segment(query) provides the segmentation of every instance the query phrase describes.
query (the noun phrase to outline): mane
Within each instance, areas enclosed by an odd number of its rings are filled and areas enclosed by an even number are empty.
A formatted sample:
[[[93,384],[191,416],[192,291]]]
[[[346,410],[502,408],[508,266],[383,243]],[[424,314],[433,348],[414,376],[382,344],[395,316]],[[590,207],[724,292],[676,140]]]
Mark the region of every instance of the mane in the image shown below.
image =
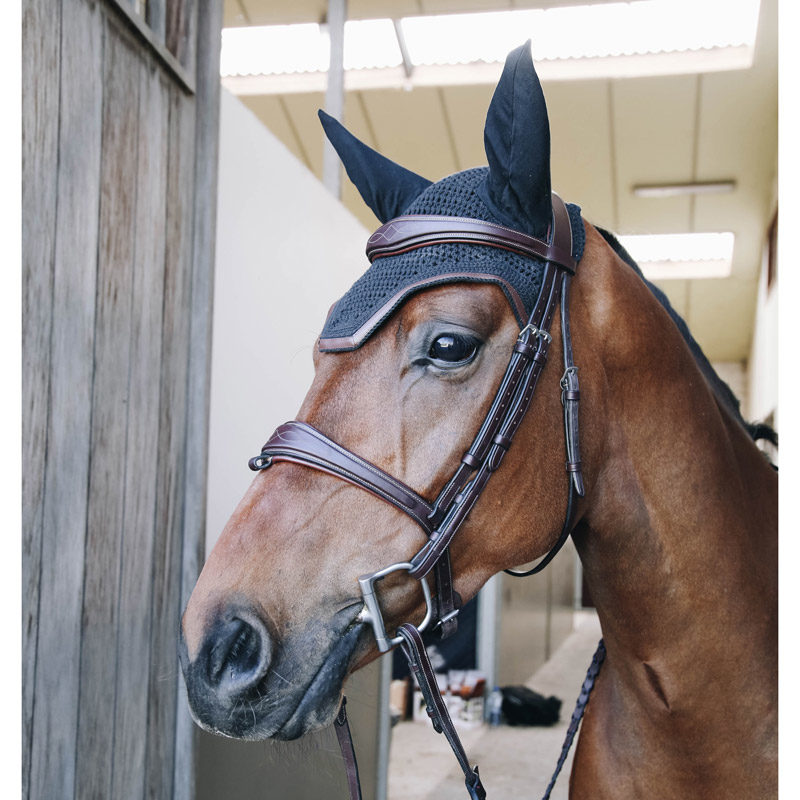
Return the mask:
[[[692,335],[685,321],[674,309],[664,292],[645,278],[639,266],[613,234],[597,226],[598,231],[618,256],[636,272],[676,325],[683,338],[686,342],[697,364],[718,400],[742,426],[754,441],[761,439],[769,441],[777,446],[778,440],[777,433],[769,426],[763,423],[750,423],[742,417],[739,400],[726,382],[720,378]]]

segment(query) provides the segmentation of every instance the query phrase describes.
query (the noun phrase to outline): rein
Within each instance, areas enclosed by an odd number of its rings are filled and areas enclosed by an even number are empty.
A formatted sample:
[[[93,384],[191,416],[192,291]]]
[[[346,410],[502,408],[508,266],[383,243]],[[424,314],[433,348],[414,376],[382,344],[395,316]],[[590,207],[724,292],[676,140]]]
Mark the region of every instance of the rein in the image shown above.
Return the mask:
[[[477,501],[492,474],[498,469],[529,407],[552,340],[549,331],[556,308],[560,305],[564,371],[561,382],[569,488],[564,524],[554,547],[533,567],[525,572],[505,571],[519,577],[541,572],[562,547],[571,532],[576,495],[584,496],[578,429],[579,383],[572,350],[568,302],[570,282],[578,265],[572,254],[572,231],[568,213],[560,196],[552,194],[553,222],[546,241],[492,223],[456,217],[407,216],[388,221],[371,236],[366,249],[370,260],[433,244],[457,241],[497,247],[546,260],[539,297],[512,350],[510,360],[489,411],[457,468],[432,504],[401,481],[332,440],[309,424],[293,420],[280,426],[248,465],[257,472],[281,461],[301,464],[339,477],[394,505],[420,525],[428,540],[410,561],[393,564],[358,579],[365,604],[357,620],[371,624],[380,653],[400,645],[420,686],[435,730],[445,734],[463,771],[470,799],[483,800],[486,795],[476,767],[471,767],[441,696],[420,633],[430,625],[442,639],[455,633],[461,599],[453,587],[449,545]],[[404,622],[392,637],[387,632],[378,600],[376,582],[397,571],[405,571],[421,584],[426,604],[426,615],[418,627]],[[343,701],[335,726],[347,768],[351,800],[361,799],[357,768]],[[579,699],[561,759],[544,798],[548,796],[571,743],[591,689],[591,682]],[[592,666],[598,671],[604,651],[601,641]],[[431,591],[426,577],[434,571],[435,595]]]

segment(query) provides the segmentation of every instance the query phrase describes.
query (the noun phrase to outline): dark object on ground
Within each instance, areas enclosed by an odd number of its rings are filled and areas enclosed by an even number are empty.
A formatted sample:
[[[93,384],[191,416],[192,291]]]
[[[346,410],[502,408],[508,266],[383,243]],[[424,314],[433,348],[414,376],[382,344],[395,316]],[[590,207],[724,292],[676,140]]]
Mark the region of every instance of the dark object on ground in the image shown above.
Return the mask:
[[[549,726],[558,722],[562,701],[554,696],[546,697],[524,686],[510,686],[502,688],[503,699],[502,711],[507,723],[512,726]]]

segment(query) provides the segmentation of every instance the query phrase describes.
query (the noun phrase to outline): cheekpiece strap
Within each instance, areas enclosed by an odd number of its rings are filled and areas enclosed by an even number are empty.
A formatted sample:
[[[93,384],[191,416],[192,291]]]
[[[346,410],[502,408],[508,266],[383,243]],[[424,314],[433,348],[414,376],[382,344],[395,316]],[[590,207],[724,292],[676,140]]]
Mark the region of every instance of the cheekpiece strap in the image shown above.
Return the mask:
[[[367,242],[366,253],[371,263],[377,258],[396,255],[425,246],[452,242],[488,245],[511,251],[522,255],[555,263],[571,274],[575,274],[577,263],[572,253],[570,219],[564,202],[557,194],[552,193],[553,222],[547,240],[539,239],[501,225],[481,220],[468,218],[430,215],[406,215],[389,220],[371,235]]]

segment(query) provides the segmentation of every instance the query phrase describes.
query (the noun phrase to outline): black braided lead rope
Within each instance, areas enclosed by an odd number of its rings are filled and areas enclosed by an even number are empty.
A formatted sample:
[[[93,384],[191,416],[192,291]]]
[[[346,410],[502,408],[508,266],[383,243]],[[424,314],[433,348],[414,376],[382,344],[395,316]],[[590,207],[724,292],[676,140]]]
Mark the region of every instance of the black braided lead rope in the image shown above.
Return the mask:
[[[601,639],[596,650],[582,686],[562,747],[562,751],[553,774],[548,785],[542,800],[549,800],[552,791],[570,750],[577,732],[596,679],[606,654],[603,638]]]

